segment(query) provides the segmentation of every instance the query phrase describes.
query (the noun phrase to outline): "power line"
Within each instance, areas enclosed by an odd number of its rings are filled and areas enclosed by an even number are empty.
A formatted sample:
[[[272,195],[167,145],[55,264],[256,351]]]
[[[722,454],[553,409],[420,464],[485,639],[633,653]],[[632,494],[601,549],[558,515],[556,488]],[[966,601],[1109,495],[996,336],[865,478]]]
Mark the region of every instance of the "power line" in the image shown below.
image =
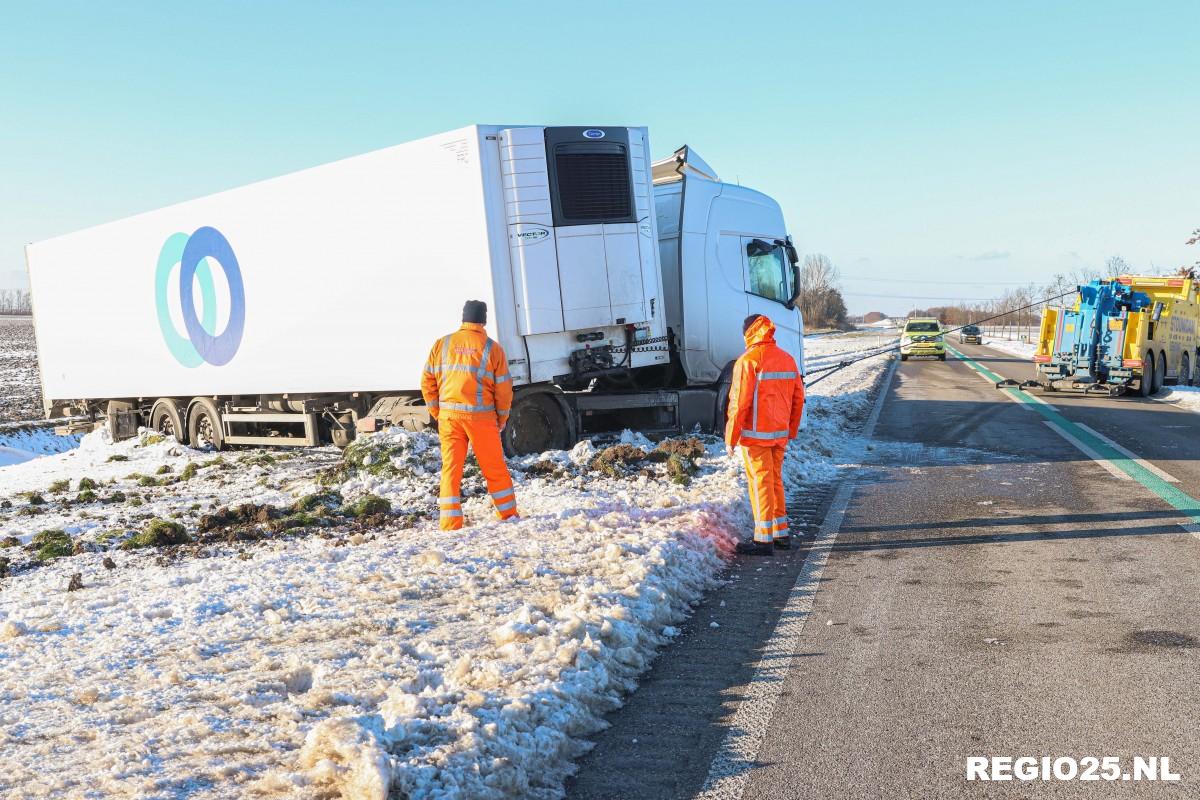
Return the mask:
[[[865,282],[914,283],[936,284],[940,285],[999,286],[1016,286],[1039,285],[1032,281],[948,281],[937,279],[897,278],[882,278],[847,276],[841,276],[841,280]]]
[[[949,302],[987,302],[997,300],[995,297],[983,298],[955,297],[917,296],[898,295],[887,293],[844,292],[843,295],[849,297],[858,297],[881,298],[913,300],[933,300]]]

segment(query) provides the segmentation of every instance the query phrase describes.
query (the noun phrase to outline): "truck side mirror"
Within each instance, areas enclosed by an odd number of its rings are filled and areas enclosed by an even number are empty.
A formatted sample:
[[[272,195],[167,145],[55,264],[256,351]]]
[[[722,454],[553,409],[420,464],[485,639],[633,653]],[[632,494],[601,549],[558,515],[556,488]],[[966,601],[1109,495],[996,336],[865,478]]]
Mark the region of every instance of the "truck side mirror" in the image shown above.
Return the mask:
[[[798,264],[794,262],[792,263],[793,283],[793,296],[783,304],[789,310],[794,310],[799,296],[800,268]]]

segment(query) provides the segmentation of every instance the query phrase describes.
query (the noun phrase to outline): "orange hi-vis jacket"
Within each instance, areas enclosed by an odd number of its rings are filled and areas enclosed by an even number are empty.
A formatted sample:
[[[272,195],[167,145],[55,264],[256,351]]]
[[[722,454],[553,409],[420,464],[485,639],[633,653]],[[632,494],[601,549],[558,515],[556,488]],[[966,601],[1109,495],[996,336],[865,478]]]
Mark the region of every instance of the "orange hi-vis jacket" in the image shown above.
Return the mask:
[[[746,351],[735,363],[728,406],[725,439],[730,446],[746,445],[759,446],[783,445],[797,434],[804,404],[803,380],[791,355],[776,345],[774,337],[775,327],[765,315],[756,320],[745,332]]]
[[[466,417],[493,416],[501,426],[506,423],[512,405],[513,389],[505,352],[499,344],[488,337],[482,324],[464,322],[459,330],[438,340],[430,351],[422,378],[422,394],[432,416]]]

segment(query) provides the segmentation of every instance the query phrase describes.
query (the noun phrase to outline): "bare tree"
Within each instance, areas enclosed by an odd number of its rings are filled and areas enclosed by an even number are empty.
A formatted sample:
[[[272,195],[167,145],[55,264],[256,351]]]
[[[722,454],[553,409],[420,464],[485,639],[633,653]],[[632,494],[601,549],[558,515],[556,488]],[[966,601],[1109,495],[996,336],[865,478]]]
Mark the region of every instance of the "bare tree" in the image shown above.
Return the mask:
[[[823,254],[808,254],[802,263],[797,290],[797,301],[807,325],[815,328],[826,327],[842,327],[846,325],[846,307],[838,286],[839,272],[829,258]]]
[[[0,290],[0,315],[27,315],[31,313],[31,293],[27,290]]]

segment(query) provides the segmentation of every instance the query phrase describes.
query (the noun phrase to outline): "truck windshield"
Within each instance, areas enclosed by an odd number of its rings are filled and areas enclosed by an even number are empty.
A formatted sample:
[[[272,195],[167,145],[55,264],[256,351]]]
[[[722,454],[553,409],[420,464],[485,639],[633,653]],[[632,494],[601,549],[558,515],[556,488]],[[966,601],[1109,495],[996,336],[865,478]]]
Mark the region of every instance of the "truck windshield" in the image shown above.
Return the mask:
[[[935,333],[939,332],[939,324],[936,322],[913,322],[906,325],[906,332],[927,333]]]
[[[760,239],[755,239],[747,244],[748,270],[748,283],[750,293],[783,303],[790,301],[796,295],[791,266],[787,259],[784,247],[767,243]]]

